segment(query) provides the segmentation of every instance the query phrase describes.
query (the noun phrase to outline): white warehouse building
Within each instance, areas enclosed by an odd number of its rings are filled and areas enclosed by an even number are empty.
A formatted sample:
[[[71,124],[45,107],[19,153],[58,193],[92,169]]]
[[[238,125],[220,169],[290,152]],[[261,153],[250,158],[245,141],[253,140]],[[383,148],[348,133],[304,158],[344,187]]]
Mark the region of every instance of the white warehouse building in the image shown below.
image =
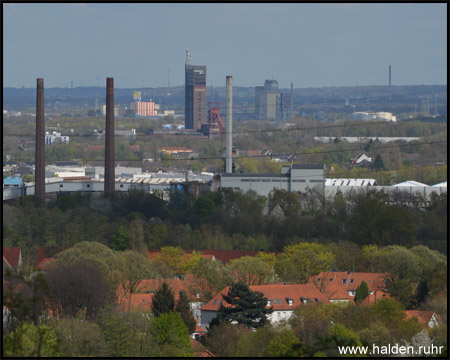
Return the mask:
[[[294,192],[303,192],[308,188],[312,188],[318,185],[323,188],[325,180],[325,165],[321,164],[295,164],[291,165],[283,165],[280,174],[264,173],[225,173],[221,174],[221,188],[232,188],[237,191],[241,191],[245,193],[250,190],[254,191],[258,194],[264,196],[268,196],[273,189],[281,189]]]
[[[389,121],[396,122],[396,116],[392,115],[392,113],[386,112],[353,112],[351,115],[351,119],[354,120],[361,120],[368,121],[372,120]]]

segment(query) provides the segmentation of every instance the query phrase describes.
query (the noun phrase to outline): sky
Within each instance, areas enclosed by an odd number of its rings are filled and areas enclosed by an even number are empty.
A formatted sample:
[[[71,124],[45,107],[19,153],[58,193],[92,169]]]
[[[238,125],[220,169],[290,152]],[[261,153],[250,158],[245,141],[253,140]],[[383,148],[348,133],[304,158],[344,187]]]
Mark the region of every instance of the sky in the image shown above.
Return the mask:
[[[207,86],[225,86],[226,76],[233,75],[233,86],[262,86],[265,79],[277,80],[280,88],[289,88],[292,81],[295,88],[366,85],[388,85],[388,67],[392,65],[392,85],[447,85],[447,3],[375,3],[369,4],[309,3],[285,4],[269,3],[187,4],[105,3],[41,3],[3,3],[3,87],[36,87],[36,78],[44,77],[45,87],[70,87],[72,81],[74,86],[106,86],[106,77],[114,77],[116,88],[184,86],[184,67],[187,47],[191,54],[191,65],[207,65]]]

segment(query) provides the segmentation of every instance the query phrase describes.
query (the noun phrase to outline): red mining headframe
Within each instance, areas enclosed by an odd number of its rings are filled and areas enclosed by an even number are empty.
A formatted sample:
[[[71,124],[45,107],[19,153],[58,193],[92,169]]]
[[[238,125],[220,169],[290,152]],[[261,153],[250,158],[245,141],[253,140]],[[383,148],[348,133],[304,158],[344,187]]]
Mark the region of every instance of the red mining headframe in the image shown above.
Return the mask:
[[[106,132],[105,155],[104,190],[105,194],[113,194],[115,190],[115,166],[114,143],[114,78],[107,78],[106,95]]]
[[[37,78],[37,89],[36,112],[36,130],[35,165],[35,196],[45,200],[45,190],[45,124],[44,101],[44,78]]]

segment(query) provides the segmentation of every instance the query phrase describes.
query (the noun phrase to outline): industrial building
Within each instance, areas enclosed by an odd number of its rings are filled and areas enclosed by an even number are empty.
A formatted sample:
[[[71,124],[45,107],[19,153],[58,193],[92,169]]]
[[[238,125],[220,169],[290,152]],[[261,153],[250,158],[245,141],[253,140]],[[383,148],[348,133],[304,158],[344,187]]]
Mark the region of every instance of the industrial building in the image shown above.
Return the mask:
[[[293,84],[291,83],[291,93],[282,93],[278,88],[278,82],[275,80],[265,80],[264,86],[255,86],[255,118],[258,120],[266,120],[287,121],[293,114]]]
[[[231,188],[238,191],[246,192],[250,190],[255,191],[258,195],[267,196],[273,189],[278,189],[295,192],[304,192],[308,188],[312,188],[319,185],[324,188],[325,180],[325,165],[321,164],[318,165],[314,164],[310,165],[304,164],[295,164],[291,165],[283,165],[280,174],[263,173],[255,174],[250,173],[246,174],[242,173],[225,173],[221,174],[221,188]]]
[[[197,130],[204,124],[207,122],[206,95],[206,65],[190,65],[190,55],[189,50],[186,50],[185,77],[185,128]]]
[[[153,116],[157,115],[157,112],[155,107],[155,103],[150,100],[150,101],[146,102],[138,101],[131,103],[131,108],[137,116]]]
[[[374,120],[385,121],[389,121],[396,122],[396,116],[393,116],[392,113],[386,112],[353,112],[351,115],[351,119],[354,120],[362,120],[367,121]]]
[[[255,116],[257,120],[276,120],[279,116],[277,113],[281,103],[281,93],[278,87],[278,82],[275,80],[265,80],[264,86],[255,86]]]

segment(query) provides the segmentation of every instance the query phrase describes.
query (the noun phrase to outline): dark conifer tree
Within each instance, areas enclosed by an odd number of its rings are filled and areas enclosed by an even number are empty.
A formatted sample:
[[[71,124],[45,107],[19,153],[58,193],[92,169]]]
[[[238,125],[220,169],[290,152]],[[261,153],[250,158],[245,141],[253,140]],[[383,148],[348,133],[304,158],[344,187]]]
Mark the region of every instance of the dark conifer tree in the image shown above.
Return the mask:
[[[162,283],[159,289],[156,291],[152,301],[152,309],[153,313],[156,317],[163,313],[167,313],[174,310],[175,306],[175,303],[173,291],[170,288],[167,283]]]
[[[189,301],[185,292],[180,290],[179,294],[179,298],[177,302],[175,310],[178,312],[186,326],[189,332],[189,334],[191,334],[195,331],[196,325],[196,320],[193,315],[190,306]]]
[[[355,303],[359,305],[370,293],[369,290],[367,283],[363,280],[359,286],[357,287],[355,297],[354,299]]]
[[[250,290],[249,286],[241,282],[239,282],[231,285],[227,295],[222,295],[224,301],[228,304],[227,306],[221,305],[217,313],[217,316],[210,325],[216,325],[222,322],[230,323],[235,321],[248,327],[256,328],[261,327],[268,323],[267,315],[273,312],[273,307],[267,308],[266,307],[268,299],[260,292]]]

